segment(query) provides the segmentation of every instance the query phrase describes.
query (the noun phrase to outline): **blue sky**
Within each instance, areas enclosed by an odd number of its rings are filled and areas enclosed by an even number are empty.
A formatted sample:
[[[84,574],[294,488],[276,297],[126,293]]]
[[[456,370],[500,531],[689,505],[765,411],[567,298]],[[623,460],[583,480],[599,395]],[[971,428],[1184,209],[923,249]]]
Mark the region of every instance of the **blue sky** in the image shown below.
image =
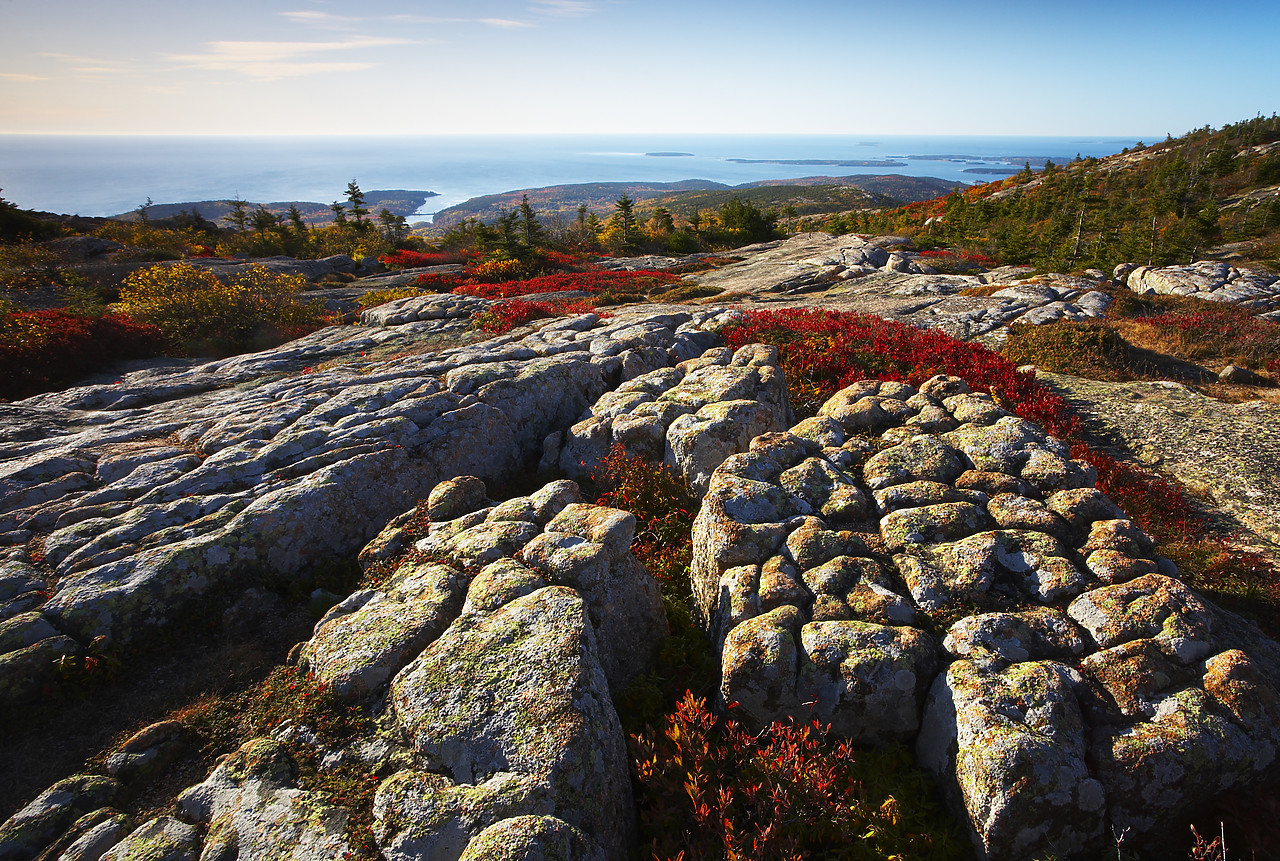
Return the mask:
[[[159,0],[0,0],[0,133],[267,134],[397,134],[629,132],[904,134],[1173,135],[1280,110],[1280,66],[1273,53],[1280,40],[1280,3],[1221,0],[1217,3],[1143,2],[834,2],[739,0],[419,0],[223,0],[197,3]]]

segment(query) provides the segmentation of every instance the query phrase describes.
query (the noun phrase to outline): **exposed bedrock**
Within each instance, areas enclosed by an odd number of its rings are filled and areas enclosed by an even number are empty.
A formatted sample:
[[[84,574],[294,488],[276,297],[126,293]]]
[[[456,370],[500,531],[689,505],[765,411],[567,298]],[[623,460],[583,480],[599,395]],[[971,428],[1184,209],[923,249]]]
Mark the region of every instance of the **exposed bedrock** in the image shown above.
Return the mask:
[[[567,430],[618,384],[702,355],[718,338],[701,327],[713,314],[581,315],[477,343],[469,322],[480,301],[448,295],[415,298],[412,319],[392,325],[327,330],[271,351],[179,370],[138,372],[111,386],[90,386],[0,406],[5,421],[0,446],[0,544],[6,545],[0,620],[23,615],[2,640],[0,686],[13,695],[40,690],[39,666],[16,652],[70,654],[96,640],[118,646],[182,621],[194,608],[206,614],[234,589],[306,578],[318,567],[351,557],[393,517],[411,507],[442,480],[469,473],[497,485],[532,468],[542,454],[544,438]],[[775,376],[774,392],[781,392],[781,373],[756,361],[749,373]],[[706,394],[699,408],[739,392],[731,387]]]
[[[1112,829],[1152,843],[1183,811],[1228,790],[1276,777],[1280,700],[1272,680],[1280,669],[1280,646],[1184,587],[1170,561],[1152,555],[1152,541],[1094,486],[1093,469],[1071,458],[1066,446],[953,378],[935,377],[916,390],[898,383],[859,382],[832,397],[816,417],[753,441],[748,452],[730,456],[715,470],[694,527],[693,581],[697,613],[722,656],[721,698],[750,724],[815,717],[849,737],[870,743],[915,742],[919,764],[934,775],[969,830],[980,858],[1015,859],[1050,851],[1062,857],[1090,857],[1107,845]],[[930,632],[946,625],[941,643]]]
[[[530,858],[625,859],[633,838],[634,812],[625,740],[610,694],[651,664],[667,626],[657,583],[629,552],[636,519],[627,512],[585,504],[573,481],[553,481],[535,492],[494,505],[479,478],[466,475],[440,483],[430,495],[430,508],[445,519],[431,520],[416,548],[403,541],[399,554],[388,553],[406,518],[395,518],[360,557],[394,566],[382,585],[351,594],[317,623],[313,636],[298,651],[299,668],[343,698],[382,716],[361,733],[325,742],[307,725],[285,720],[272,736],[252,739],[218,765],[206,779],[180,793],[173,813],[134,826],[108,806],[146,783],[147,767],[173,748],[176,724],[159,724],[138,733],[107,766],[113,777],[78,776],[56,785],[0,827],[0,857],[32,857],[45,848],[90,839],[103,857],[135,858],[158,846],[170,858],[337,859],[353,848],[348,827],[352,813],[343,800],[305,785],[295,756],[304,751],[324,768],[353,767],[380,778],[372,812],[376,845],[386,859]]]
[[[1280,319],[1280,278],[1267,270],[1238,267],[1219,261],[1204,261],[1191,264],[1163,267],[1123,265],[1116,268],[1116,278],[1125,282],[1130,290],[1136,293],[1178,295],[1238,305],[1271,320]]]

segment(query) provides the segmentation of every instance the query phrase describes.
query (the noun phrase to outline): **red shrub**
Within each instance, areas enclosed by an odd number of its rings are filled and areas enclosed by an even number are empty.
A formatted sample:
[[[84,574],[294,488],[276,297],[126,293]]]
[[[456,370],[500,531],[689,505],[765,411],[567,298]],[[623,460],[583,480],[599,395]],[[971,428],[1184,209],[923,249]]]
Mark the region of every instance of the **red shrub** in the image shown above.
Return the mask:
[[[450,292],[463,283],[461,277],[456,275],[432,273],[425,273],[418,276],[414,281],[415,286],[434,292]]]
[[[455,250],[436,252],[420,252],[408,250],[397,250],[378,258],[383,265],[391,269],[405,269],[441,265],[465,263],[475,257],[475,252]]]
[[[865,378],[902,381],[917,385],[940,373],[964,378],[975,391],[989,392],[1008,409],[1045,427],[1051,434],[1070,439],[1079,432],[1079,419],[1070,413],[1064,401],[1035,380],[1034,375],[1019,373],[1013,363],[984,346],[957,340],[937,330],[924,330],[868,315],[828,311],[787,309],[748,312],[746,319],[725,329],[726,341],[732,349],[754,341],[778,345],[794,407],[812,412],[839,389]]]
[[[60,310],[29,311],[0,315],[0,398],[15,399],[54,389],[118,360],[151,356],[159,353],[164,344],[164,338],[155,326],[140,324],[123,315],[108,315],[97,318],[83,317]]]
[[[641,824],[653,859],[794,859],[813,857],[836,859],[962,857],[964,851],[952,827],[928,800],[931,794],[924,776],[908,767],[904,751],[856,751],[848,741],[833,741],[819,724],[774,724],[757,734],[728,719],[717,718],[706,709],[704,701],[686,693],[660,735],[630,737],[641,790]],[[913,815],[903,815],[902,806],[909,805]]]
[[[1141,324],[1164,334],[1175,336],[1183,342],[1186,353],[1193,358],[1209,357],[1216,353],[1223,353],[1252,367],[1264,367],[1272,373],[1280,373],[1280,324],[1259,318],[1245,309],[1227,305],[1193,312],[1166,313],[1140,319]]]

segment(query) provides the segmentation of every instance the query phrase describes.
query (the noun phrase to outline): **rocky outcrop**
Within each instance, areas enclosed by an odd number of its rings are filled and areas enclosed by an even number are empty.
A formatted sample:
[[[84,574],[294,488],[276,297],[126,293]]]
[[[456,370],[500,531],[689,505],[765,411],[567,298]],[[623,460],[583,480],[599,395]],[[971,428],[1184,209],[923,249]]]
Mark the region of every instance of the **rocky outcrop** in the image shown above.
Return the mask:
[[[1228,404],[1177,383],[1155,381],[1108,382],[1040,372],[1039,378],[1065,397],[1077,413],[1091,422],[1104,438],[1117,440],[1144,467],[1171,475],[1198,497],[1209,499],[1247,543],[1280,563],[1280,478],[1274,465],[1280,462],[1280,443],[1273,430],[1280,425],[1280,406],[1260,400]]]
[[[118,647],[179,622],[197,605],[272,579],[306,580],[311,570],[357,552],[396,514],[410,507],[442,480],[465,473],[498,483],[539,458],[545,436],[567,429],[618,381],[698,356],[715,337],[687,314],[565,318],[522,333],[470,344],[469,316],[478,301],[447,295],[420,298],[414,322],[320,332],[279,349],[171,373],[130,375],[114,386],[92,386],[2,406],[6,438],[0,441],[0,545],[7,545],[3,614],[22,617],[6,624],[0,682],[13,702],[40,689],[41,675],[60,654],[76,654],[92,642]],[[380,351],[461,339],[461,346],[380,359]],[[388,598],[399,601],[418,585],[404,584]]]
[[[1012,323],[1040,324],[1062,319],[1079,320],[1102,316],[1112,298],[1099,288],[1105,286],[1100,272],[1096,278],[1051,274],[1022,279],[1022,270],[1007,268],[980,275],[937,275],[922,256],[906,251],[887,252],[883,246],[892,245],[893,237],[864,238],[853,234],[837,236],[811,232],[768,244],[740,263],[685,277],[689,281],[724,291],[723,296],[741,304],[760,303],[864,312],[926,328],[936,328],[960,339],[998,340]]]
[[[697,608],[721,654],[721,697],[751,724],[813,716],[864,742],[915,741],[919,764],[936,776],[983,858],[1016,859],[1047,851],[1081,857],[1100,851],[1111,828],[1151,842],[1180,812],[1228,787],[1246,786],[1275,776],[1280,700],[1272,680],[1280,648],[1181,585],[1170,562],[1151,555],[1152,542],[1094,487],[1094,472],[1036,426],[1004,411],[954,378],[937,377],[915,390],[897,383],[858,383],[834,396],[814,419],[753,441],[750,452],[729,457],[715,472],[694,527],[693,581]],[[941,643],[917,625],[923,615],[954,620]]]
[[[1116,278],[1125,282],[1131,291],[1141,294],[1158,294],[1175,295],[1234,304],[1253,311],[1267,319],[1280,320],[1280,276],[1260,269],[1241,268],[1220,261],[1204,261],[1192,264],[1162,267],[1122,265],[1116,269]]]
[[[699,357],[636,376],[596,402],[588,416],[561,434],[552,435],[544,443],[543,466],[557,467],[572,478],[588,478],[615,444],[626,453],[666,464],[685,479],[696,493],[704,491],[711,473],[728,455],[744,450],[754,437],[789,425],[792,417],[776,349],[750,344],[734,353],[727,348],[711,349]]]
[[[866,380],[837,393],[815,417],[794,424],[773,348],[721,349],[714,330],[735,313],[644,311],[562,318],[489,339],[469,327],[484,300],[425,295],[366,312],[363,327],[326,330],[275,350],[193,367],[145,372],[0,407],[0,691],[10,709],[55,683],[59,666],[124,647],[267,587],[310,590],[313,571],[357,556],[370,575],[367,588],[341,596],[294,653],[299,667],[344,703],[369,706],[377,720],[340,742],[292,722],[245,745],[184,794],[171,814],[137,824],[114,808],[182,749],[181,728],[161,723],[136,734],[103,764],[108,776],[79,775],[56,785],[0,826],[0,857],[337,857],[352,847],[351,810],[307,781],[295,758],[378,776],[372,835],[384,858],[622,858],[631,847],[631,783],[613,695],[647,667],[667,629],[656,583],[628,551],[637,525],[631,513],[586,504],[573,480],[554,481],[527,495],[504,499],[503,484],[543,466],[584,477],[612,445],[673,467],[704,497],[693,529],[695,610],[722,661],[720,695],[746,723],[817,718],[858,743],[912,743],[986,859],[1096,855],[1115,830],[1152,842],[1190,804],[1276,776],[1280,727],[1280,647],[1190,590],[1063,444],[955,378],[937,377],[919,387]],[[752,262],[700,278],[752,280],[752,296],[873,310],[968,337],[996,335],[1005,324],[1098,316],[1107,309],[1099,278],[930,275],[915,257],[855,238],[809,237],[770,245]],[[996,295],[960,295],[980,283]]]
[[[342,698],[370,705],[388,719],[333,748],[306,725],[285,721],[273,736],[250,740],[176,800],[177,815],[152,819],[133,831],[108,805],[146,780],[147,767],[182,742],[176,724],[158,724],[135,735],[108,764],[110,777],[80,776],[54,786],[0,828],[0,857],[31,857],[50,845],[88,841],[111,857],[332,859],[351,851],[350,811],[342,801],[304,785],[294,754],[303,750],[326,768],[353,767],[381,776],[372,812],[377,846],[387,859],[513,857],[625,858],[631,838],[633,813],[628,759],[611,692],[648,667],[667,626],[656,582],[629,552],[636,520],[626,512],[583,504],[576,484],[562,480],[494,506],[475,476],[444,481],[431,496],[430,508],[453,519],[430,521],[416,549],[406,545],[385,585],[352,594],[329,612],[299,651],[299,669]],[[399,517],[385,532],[404,531]],[[385,533],[370,548],[390,546]]]

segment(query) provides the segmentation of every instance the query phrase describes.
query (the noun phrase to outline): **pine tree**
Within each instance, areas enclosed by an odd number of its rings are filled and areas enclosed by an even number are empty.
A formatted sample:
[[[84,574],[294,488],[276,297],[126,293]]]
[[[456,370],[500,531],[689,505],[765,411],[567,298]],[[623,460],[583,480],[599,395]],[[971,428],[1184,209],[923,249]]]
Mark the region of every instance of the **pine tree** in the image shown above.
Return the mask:
[[[247,211],[248,203],[241,199],[237,194],[236,198],[228,202],[231,208],[231,212],[224,216],[224,220],[228,221],[237,231],[242,233],[247,231],[249,220],[249,215]]]
[[[300,239],[305,239],[308,234],[308,229],[296,204],[291,204],[287,213],[287,219],[295,236]]]
[[[526,247],[532,249],[541,244],[544,233],[542,226],[537,218],[536,212],[529,203],[526,193],[522,198],[519,208],[520,226],[523,242]]]
[[[369,210],[365,206],[365,198],[354,177],[348,184],[346,195],[350,206],[350,214],[354,219],[357,229],[364,230],[366,223],[366,218],[369,214]]]
[[[615,202],[616,217],[619,223],[621,236],[621,242],[623,249],[633,248],[636,242],[636,226],[634,208],[634,201],[624,192]]]

